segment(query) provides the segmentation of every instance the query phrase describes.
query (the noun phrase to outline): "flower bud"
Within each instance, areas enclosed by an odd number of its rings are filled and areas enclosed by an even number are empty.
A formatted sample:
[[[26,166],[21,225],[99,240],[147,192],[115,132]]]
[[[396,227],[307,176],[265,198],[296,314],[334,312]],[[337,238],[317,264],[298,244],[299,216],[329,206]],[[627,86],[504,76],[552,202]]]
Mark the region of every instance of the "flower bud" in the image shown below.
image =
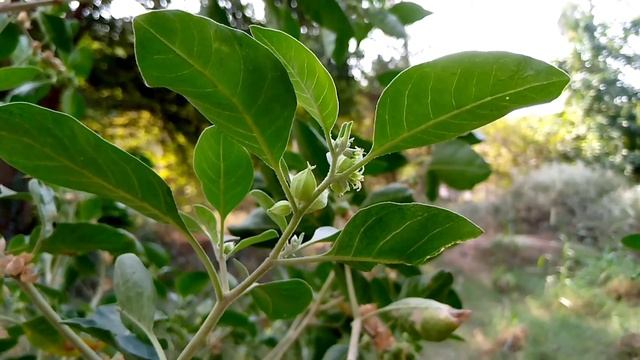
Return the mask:
[[[337,154],[342,154],[350,146],[353,139],[350,138],[353,122],[349,122],[343,123],[339,131],[337,138],[333,142],[334,148]]]
[[[282,216],[286,216],[288,215],[292,212],[292,208],[289,202],[285,200],[282,200],[277,202],[270,208],[267,211],[272,214]]]
[[[14,276],[18,275],[23,271],[24,267],[24,261],[22,257],[17,256],[13,257],[12,257],[8,263],[5,268],[5,274],[9,275],[10,276]]]
[[[391,314],[394,318],[399,320],[398,324],[407,332],[428,341],[442,341],[446,339],[465,321],[470,317],[472,311],[464,309],[455,309],[450,306],[430,299],[414,298],[406,298],[394,303],[397,304],[391,312]]]
[[[306,169],[298,173],[292,178],[291,185],[291,191],[296,202],[303,203],[309,202],[312,198],[312,196],[317,186],[316,180],[312,170],[315,168],[309,165]]]
[[[313,202],[309,207],[306,212],[308,213],[322,209],[327,206],[328,200],[328,190],[324,190]]]
[[[233,250],[235,246],[234,244],[230,242],[225,242],[223,246],[223,250],[224,254],[229,254]]]

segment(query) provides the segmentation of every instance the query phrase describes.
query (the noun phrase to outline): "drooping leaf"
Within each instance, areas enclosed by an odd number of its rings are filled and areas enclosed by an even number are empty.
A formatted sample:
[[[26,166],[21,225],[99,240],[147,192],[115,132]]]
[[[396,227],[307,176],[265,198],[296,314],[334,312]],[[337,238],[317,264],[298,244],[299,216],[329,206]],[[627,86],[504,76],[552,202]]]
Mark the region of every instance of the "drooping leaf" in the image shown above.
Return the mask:
[[[148,345],[140,340],[125,327],[120,318],[117,306],[113,305],[104,305],[96,308],[95,312],[87,317],[81,318],[73,318],[62,321],[63,323],[73,328],[84,332],[114,347],[124,353],[132,355],[138,358],[153,360],[157,360],[157,355],[152,346]]]
[[[285,280],[275,281],[259,285],[253,288],[250,293],[258,307],[271,319],[289,319],[304,311],[311,302],[313,295],[311,287],[305,282],[299,279],[291,279]]]
[[[300,37],[300,25],[296,18],[294,18],[292,11],[288,3],[284,4],[275,0],[265,0],[265,9],[267,26],[280,29],[293,37],[297,39]]]
[[[0,106],[0,157],[18,170],[49,183],[95,194],[119,201],[158,221],[184,226],[177,210],[171,191],[167,185],[156,173],[134,157],[109,143],[72,117],[34,105],[23,103],[12,103]]]
[[[368,194],[360,206],[363,208],[378,203],[385,202],[406,203],[415,202],[412,190],[403,184],[396,183],[392,183]]]
[[[455,189],[462,190],[472,189],[477,184],[487,179],[491,173],[491,168],[481,156],[477,153],[465,142],[461,140],[454,140],[439,144],[434,147],[430,164],[427,170],[436,174],[439,180]]]
[[[368,17],[370,21],[373,25],[381,30],[386,34],[398,38],[405,38],[407,35],[403,24],[394,14],[389,11],[385,9],[373,9],[368,12]]]
[[[385,90],[378,101],[375,124],[373,153],[377,156],[396,151],[428,145],[454,138],[493,121],[516,109],[547,102],[557,97],[568,83],[568,75],[555,67],[530,57],[504,52],[463,52],[411,67],[397,76]]]
[[[271,168],[276,168],[287,146],[296,106],[295,93],[283,66],[271,52],[255,40],[243,32],[216,23],[206,18],[179,11],[167,10],[152,12],[136,17],[134,23],[136,59],[145,82],[152,87],[166,87],[186,97],[204,116],[241,145],[264,160]]]
[[[136,240],[131,234],[123,230],[114,228],[103,224],[81,223],[58,223],[55,228],[52,235],[44,239],[42,246],[42,251],[54,254],[78,255],[98,250],[102,250],[107,251],[113,254],[121,254],[127,252],[132,252],[136,250]]]
[[[358,211],[348,222],[331,249],[326,255],[331,259],[342,262],[347,262],[358,269],[369,270],[377,263],[382,264],[394,264],[401,263],[415,265],[424,263],[441,252],[448,247],[463,241],[477,237],[482,233],[481,229],[462,216],[444,209],[428,205],[413,203],[408,204],[388,203],[380,203]]]
[[[402,24],[407,25],[414,23],[432,14],[430,11],[426,10],[418,4],[411,2],[401,2],[396,4],[389,9],[389,12],[395,15],[399,19]]]
[[[72,347],[65,346],[65,340],[55,328],[43,317],[37,317],[21,324],[22,329],[29,342],[31,345],[48,353],[60,356],[73,356],[77,355],[77,350]]]
[[[245,220],[238,224],[232,224],[228,226],[229,231],[231,234],[240,238],[245,238],[255,236],[271,229],[278,229],[278,227],[269,216],[265,210],[261,208],[256,208],[249,213]]]
[[[254,337],[257,333],[257,327],[255,322],[248,315],[238,311],[234,311],[233,309],[227,309],[220,319],[219,324],[221,325],[233,327],[233,328],[243,330]]]
[[[12,23],[8,23],[0,32],[0,44],[3,44],[0,47],[0,59],[3,59],[11,55],[19,44],[20,29],[17,24]]]
[[[633,234],[625,236],[621,241],[623,245],[635,250],[640,250],[640,233],[638,234]]]
[[[300,42],[284,32],[257,26],[252,26],[251,31],[254,37],[273,52],[287,70],[297,96],[298,103],[328,132],[333,128],[338,115],[338,100],[336,87],[330,74],[318,59],[315,54]]]
[[[117,302],[122,312],[126,313],[130,317],[136,320],[141,326],[150,331],[153,329],[153,325],[155,312],[155,306],[156,292],[151,275],[136,255],[127,253],[119,256],[116,260],[114,271],[114,286]]]
[[[0,91],[4,91],[12,89],[17,87],[25,83],[34,79],[43,72],[38,68],[33,66],[21,66],[19,67],[6,67],[0,68]]]
[[[69,87],[62,93],[61,100],[61,105],[60,109],[64,112],[72,116],[77,119],[83,118],[86,110],[86,102],[83,95],[74,87]]]
[[[251,197],[257,202],[264,212],[272,207],[276,202],[269,195],[264,192],[260,190],[255,189],[250,192]],[[286,227],[286,219],[284,216],[275,214],[270,212],[265,214],[280,228],[282,232]]]
[[[71,30],[68,25],[68,24],[63,18],[43,12],[39,17],[39,21],[43,31],[48,41],[55,46],[57,50],[67,54],[71,51],[73,44]]]
[[[220,213],[223,219],[235,208],[250,191],[253,180],[253,168],[250,156],[244,148],[233,141],[216,126],[208,128],[202,133],[194,149],[194,169],[207,199]]]
[[[325,352],[322,358],[322,360],[345,360],[347,359],[348,349],[349,349],[348,345],[344,344],[334,344]]]
[[[47,80],[43,80],[39,81],[31,81],[24,83],[18,87],[10,91],[7,95],[7,102],[20,102],[37,103],[48,95],[51,89],[51,82]]]
[[[258,235],[243,239],[239,242],[235,246],[228,256],[231,256],[236,253],[250,246],[267,241],[274,239],[278,237],[278,232],[272,229],[265,231]]]

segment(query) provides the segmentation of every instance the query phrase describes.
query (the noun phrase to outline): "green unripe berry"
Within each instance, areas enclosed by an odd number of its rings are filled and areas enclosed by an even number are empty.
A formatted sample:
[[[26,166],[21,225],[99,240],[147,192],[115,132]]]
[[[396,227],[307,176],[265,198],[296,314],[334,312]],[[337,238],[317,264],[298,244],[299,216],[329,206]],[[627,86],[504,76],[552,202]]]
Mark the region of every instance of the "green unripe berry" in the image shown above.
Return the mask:
[[[297,203],[307,203],[312,200],[312,196],[317,186],[316,180],[314,175],[312,171],[313,167],[309,165],[306,169],[301,171],[292,178],[291,185],[291,191],[296,202]]]

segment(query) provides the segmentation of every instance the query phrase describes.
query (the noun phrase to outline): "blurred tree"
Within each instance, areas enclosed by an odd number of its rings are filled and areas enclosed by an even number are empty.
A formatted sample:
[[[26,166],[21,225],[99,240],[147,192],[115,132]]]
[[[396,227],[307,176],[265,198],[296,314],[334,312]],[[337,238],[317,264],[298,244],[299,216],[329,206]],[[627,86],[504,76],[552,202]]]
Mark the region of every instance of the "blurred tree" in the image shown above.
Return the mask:
[[[640,111],[640,91],[638,83],[631,78],[640,71],[640,55],[637,44],[640,40],[640,16],[624,21],[604,22],[597,17],[598,8],[590,1],[585,5],[571,4],[563,13],[560,22],[565,34],[574,46],[571,56],[561,63],[562,67],[572,74],[571,93],[570,101],[582,111],[586,121],[597,122],[600,136],[610,150],[602,153],[606,162],[612,161],[624,169],[625,173],[640,181],[640,123],[638,118]],[[605,6],[615,6],[610,1]],[[618,5],[625,5],[618,0]]]

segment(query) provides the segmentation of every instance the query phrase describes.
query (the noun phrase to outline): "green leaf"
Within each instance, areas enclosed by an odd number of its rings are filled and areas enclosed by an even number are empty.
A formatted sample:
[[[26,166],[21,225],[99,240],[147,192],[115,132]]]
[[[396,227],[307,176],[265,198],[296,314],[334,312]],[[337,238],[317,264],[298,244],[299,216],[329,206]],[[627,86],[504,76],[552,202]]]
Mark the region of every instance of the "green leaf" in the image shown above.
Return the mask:
[[[383,264],[394,264],[401,263],[413,265],[423,264],[449,247],[463,241],[477,237],[482,233],[481,229],[462,216],[447,210],[437,207],[414,203],[409,204],[387,203],[379,203],[359,211],[351,218],[327,255],[333,260],[350,263],[356,268],[369,271],[376,263]]]
[[[206,129],[201,135],[195,147],[194,154],[194,169],[207,199],[220,213],[223,219],[243,200],[250,190],[253,180],[253,168],[250,156],[244,148],[233,141],[215,125]]]
[[[153,348],[140,340],[125,327],[120,318],[117,306],[113,305],[104,305],[96,308],[95,312],[89,316],[84,318],[75,318],[64,320],[63,323],[73,328],[86,333],[116,348],[120,351],[127,354],[133,355],[137,358],[156,360],[157,356]]]
[[[120,256],[116,259],[114,273],[114,286],[117,302],[122,312],[138,322],[141,326],[150,331],[153,329],[153,325],[155,312],[155,304],[156,292],[151,275],[136,255],[129,253]]]
[[[473,150],[470,145],[461,140],[454,140],[439,144],[434,147],[430,164],[427,170],[436,174],[439,180],[445,183],[454,189],[463,190],[471,189],[477,184],[487,179],[491,173],[491,168],[480,155]]]
[[[12,89],[17,87],[27,82],[32,80],[43,73],[39,68],[31,66],[22,66],[20,67],[8,67],[0,68],[0,91],[4,91]]]
[[[217,220],[213,211],[207,207],[202,205],[197,204],[193,206],[197,221],[201,227],[201,228],[205,230],[210,239],[217,243],[219,239]]]
[[[57,50],[67,53],[71,52],[73,44],[71,31],[66,22],[63,18],[45,13],[40,13],[39,21],[43,31],[46,36],[47,40],[57,48]]]
[[[31,81],[27,82],[12,90],[7,96],[7,102],[22,102],[37,103],[48,95],[51,89],[51,82],[47,80],[41,81]]]
[[[373,155],[377,156],[396,151],[428,145],[454,138],[493,121],[516,109],[551,101],[561,93],[569,79],[565,73],[553,66],[530,57],[504,52],[463,52],[411,67],[398,75],[384,91],[378,102],[375,122]]]
[[[625,236],[621,241],[623,245],[635,250],[640,250],[640,233],[638,234],[633,234]]]
[[[298,0],[298,4],[303,14],[307,16],[324,28],[329,30],[334,35],[329,41],[332,46],[330,53],[335,62],[340,65],[346,61],[348,53],[348,45],[349,41],[354,35],[354,31],[349,18],[340,5],[336,0],[325,0],[321,1],[313,0]],[[321,35],[324,39],[329,31],[323,31]]]
[[[323,128],[326,132],[330,132],[336,121],[339,107],[336,87],[329,73],[314,53],[296,39],[281,31],[257,26],[251,26],[251,32],[254,38],[270,49],[285,67],[295,90],[298,102]]]
[[[251,197],[255,200],[265,213],[283,232],[287,225],[286,217],[272,213],[268,213],[265,211],[269,209],[276,203],[269,195],[264,192],[260,190],[255,189],[250,192]]]
[[[176,290],[181,296],[196,295],[200,293],[209,285],[210,281],[208,274],[206,272],[196,271],[194,272],[187,272],[182,274],[177,277],[175,281]]]
[[[299,154],[309,163],[316,166],[316,173],[322,176],[327,175],[329,168],[329,164],[326,155],[329,150],[323,135],[315,123],[309,121],[297,120],[294,124],[294,132]],[[306,168],[306,162],[305,165],[303,169]]]
[[[71,356],[75,353],[75,349],[65,346],[65,340],[55,328],[43,317],[37,317],[21,324],[23,331],[29,342],[29,344],[48,353],[63,357]]]
[[[25,103],[13,103],[0,106],[0,157],[18,170],[49,183],[95,194],[117,200],[160,222],[173,223],[184,229],[184,225],[178,213],[171,191],[165,182],[152,170],[134,157],[106,141],[82,124],[68,115]]]
[[[369,193],[360,206],[363,208],[378,203],[385,202],[408,203],[415,201],[412,190],[404,185],[397,183],[392,183],[377,190],[371,193]]]
[[[21,30],[17,25],[13,23],[8,23],[0,32],[0,44],[3,44],[0,47],[0,59],[3,59],[11,55],[17,47],[19,42],[19,38]]]
[[[255,286],[250,293],[257,306],[271,319],[289,319],[304,311],[311,302],[313,295],[312,289],[305,281],[298,279],[289,279],[285,280],[275,281]]]
[[[373,9],[368,12],[368,17],[370,21],[373,25],[381,30],[386,34],[398,38],[405,38],[407,35],[402,22],[392,13],[384,9]]]
[[[231,256],[236,253],[250,246],[263,242],[274,239],[278,237],[278,232],[272,229],[265,231],[258,235],[243,239],[238,243],[228,255]]]
[[[80,119],[84,116],[86,109],[86,104],[85,100],[83,96],[77,89],[73,87],[68,87],[63,93],[61,97],[61,110],[75,118]]]
[[[103,250],[115,254],[119,254],[135,251],[137,247],[135,238],[129,233],[123,230],[114,228],[103,224],[81,223],[60,223],[56,225],[53,234],[44,240],[42,246],[42,251],[54,254],[78,255],[98,250]]]
[[[322,360],[346,360],[347,358],[349,346],[345,344],[334,344],[325,352],[322,358]]]
[[[166,87],[184,96],[210,121],[219,127],[221,131],[261,158],[272,168],[276,168],[287,146],[296,107],[295,93],[283,66],[271,52],[245,33],[216,23],[206,18],[179,11],[168,10],[152,12],[136,17],[134,21],[136,58],[144,80],[150,87]]]
[[[74,49],[69,56],[67,62],[68,67],[72,69],[75,73],[78,78],[84,79],[88,78],[90,74],[93,67],[93,53],[90,48],[85,46],[81,46]]]
[[[389,9],[389,12],[396,16],[402,24],[407,25],[414,23],[433,13],[427,10],[426,10],[419,5],[415,3],[411,2],[401,2],[396,4]]]

